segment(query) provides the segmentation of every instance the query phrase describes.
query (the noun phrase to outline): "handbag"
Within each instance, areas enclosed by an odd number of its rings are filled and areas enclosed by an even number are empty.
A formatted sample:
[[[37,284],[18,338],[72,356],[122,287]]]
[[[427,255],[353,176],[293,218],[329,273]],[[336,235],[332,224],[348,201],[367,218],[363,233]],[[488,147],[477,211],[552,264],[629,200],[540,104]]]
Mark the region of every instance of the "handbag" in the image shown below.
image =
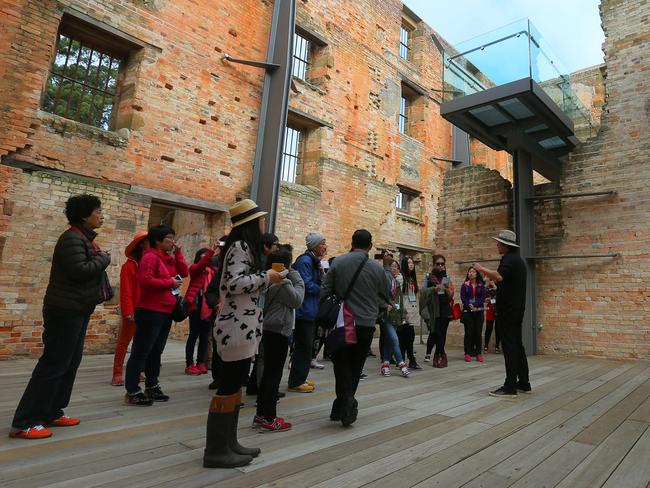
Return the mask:
[[[353,313],[347,304],[344,301],[341,306],[338,318],[335,327],[328,332],[325,341],[327,350],[329,354],[335,353],[346,346],[353,345],[357,342],[356,328]]]
[[[368,260],[368,257],[366,256],[356,271],[342,298],[340,297],[335,292],[322,298],[319,303],[318,310],[315,319],[316,325],[326,331],[334,328],[337,324],[344,300],[347,298],[361,271]]]
[[[99,292],[99,303],[103,303],[111,300],[114,296],[114,291],[110,283],[107,272],[105,270],[100,277]]]
[[[451,320],[457,320],[462,318],[462,311],[460,305],[461,304],[456,303],[452,305],[452,309]]]
[[[177,322],[181,322],[187,318],[189,314],[189,304],[182,296],[178,295],[176,297],[176,303],[172,312],[172,317],[173,321]]]

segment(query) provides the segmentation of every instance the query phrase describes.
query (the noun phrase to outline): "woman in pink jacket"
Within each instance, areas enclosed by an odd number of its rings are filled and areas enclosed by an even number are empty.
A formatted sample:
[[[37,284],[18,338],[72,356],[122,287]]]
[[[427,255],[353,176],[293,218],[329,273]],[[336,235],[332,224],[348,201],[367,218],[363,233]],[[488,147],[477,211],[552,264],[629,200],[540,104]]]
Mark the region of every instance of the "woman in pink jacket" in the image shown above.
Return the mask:
[[[212,258],[219,253],[219,247],[217,243],[212,249],[202,248],[195,255],[194,263],[189,267],[190,283],[185,298],[190,305],[189,312],[189,333],[186,344],[186,363],[185,374],[192,375],[206,374],[208,370],[205,363],[209,334],[213,325],[215,311],[206,302],[204,297],[206,290],[216,271]],[[193,360],[194,350],[198,338],[198,347],[196,365]]]
[[[154,401],[169,401],[169,396],[163,393],[158,382],[162,355],[172,323],[172,316],[183,277],[188,276],[188,268],[181,249],[175,245],[175,231],[164,224],[149,229],[148,237],[151,248],[145,252],[140,262],[138,273],[138,280],[140,287],[140,295],[136,305],[135,315],[136,329],[131,352],[126,369],[125,385],[126,389],[125,404],[139,406],[152,405]],[[144,394],[139,387],[139,373],[144,370],[146,377]]]

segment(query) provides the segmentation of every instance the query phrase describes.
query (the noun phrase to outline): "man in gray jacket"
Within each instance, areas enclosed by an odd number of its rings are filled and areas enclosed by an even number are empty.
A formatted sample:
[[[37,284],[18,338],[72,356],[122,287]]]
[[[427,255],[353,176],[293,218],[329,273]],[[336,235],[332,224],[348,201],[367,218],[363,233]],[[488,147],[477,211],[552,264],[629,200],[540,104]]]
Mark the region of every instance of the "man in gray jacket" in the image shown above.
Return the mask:
[[[334,421],[340,420],[344,426],[349,426],[357,419],[358,405],[355,395],[368,350],[374,334],[376,321],[383,308],[390,307],[387,293],[388,285],[386,276],[380,263],[368,259],[368,253],[372,247],[372,236],[366,229],[359,229],[352,235],[352,250],[348,253],[338,257],[334,260],[321,288],[321,299],[333,293],[342,297],[360,266],[362,267],[357,279],[345,302],[350,308],[354,316],[357,339],[357,344],[346,346],[333,353],[331,357],[334,367],[336,395],[329,418]]]

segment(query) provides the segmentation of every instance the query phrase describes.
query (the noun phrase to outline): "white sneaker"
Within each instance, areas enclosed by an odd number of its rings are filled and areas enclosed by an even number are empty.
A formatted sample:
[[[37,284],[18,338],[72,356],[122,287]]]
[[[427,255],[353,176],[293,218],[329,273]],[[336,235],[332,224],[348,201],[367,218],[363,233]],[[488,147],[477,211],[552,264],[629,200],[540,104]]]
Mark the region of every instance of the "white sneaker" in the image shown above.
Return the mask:
[[[390,370],[390,365],[385,363],[381,366],[380,374],[385,377],[389,377],[391,375]]]
[[[404,362],[403,362],[399,364],[399,368],[403,377],[408,377],[410,374],[410,372],[408,368]]]
[[[311,361],[310,366],[313,369],[317,369],[321,370],[325,368],[325,366],[314,359],[314,360]]]
[[[425,355],[424,360],[426,362],[430,362],[431,360],[431,356],[429,355]]]

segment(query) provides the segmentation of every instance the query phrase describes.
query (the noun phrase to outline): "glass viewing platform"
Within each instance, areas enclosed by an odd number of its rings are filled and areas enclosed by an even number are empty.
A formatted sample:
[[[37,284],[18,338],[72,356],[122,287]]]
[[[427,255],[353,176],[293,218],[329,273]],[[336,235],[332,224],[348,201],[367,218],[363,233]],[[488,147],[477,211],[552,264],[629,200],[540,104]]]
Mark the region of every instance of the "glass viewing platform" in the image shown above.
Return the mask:
[[[540,33],[528,19],[523,19],[460,43],[444,54],[443,85],[443,101],[448,102],[455,99],[526,78],[532,79],[573,123],[574,131],[579,140],[584,140],[595,135],[595,124],[591,113],[578,98],[572,88],[570,75],[553,53]],[[519,116],[525,115],[520,111],[526,108],[512,102],[501,107],[507,112],[518,112]],[[491,113],[484,112],[483,117],[495,117],[505,122],[507,114]]]

